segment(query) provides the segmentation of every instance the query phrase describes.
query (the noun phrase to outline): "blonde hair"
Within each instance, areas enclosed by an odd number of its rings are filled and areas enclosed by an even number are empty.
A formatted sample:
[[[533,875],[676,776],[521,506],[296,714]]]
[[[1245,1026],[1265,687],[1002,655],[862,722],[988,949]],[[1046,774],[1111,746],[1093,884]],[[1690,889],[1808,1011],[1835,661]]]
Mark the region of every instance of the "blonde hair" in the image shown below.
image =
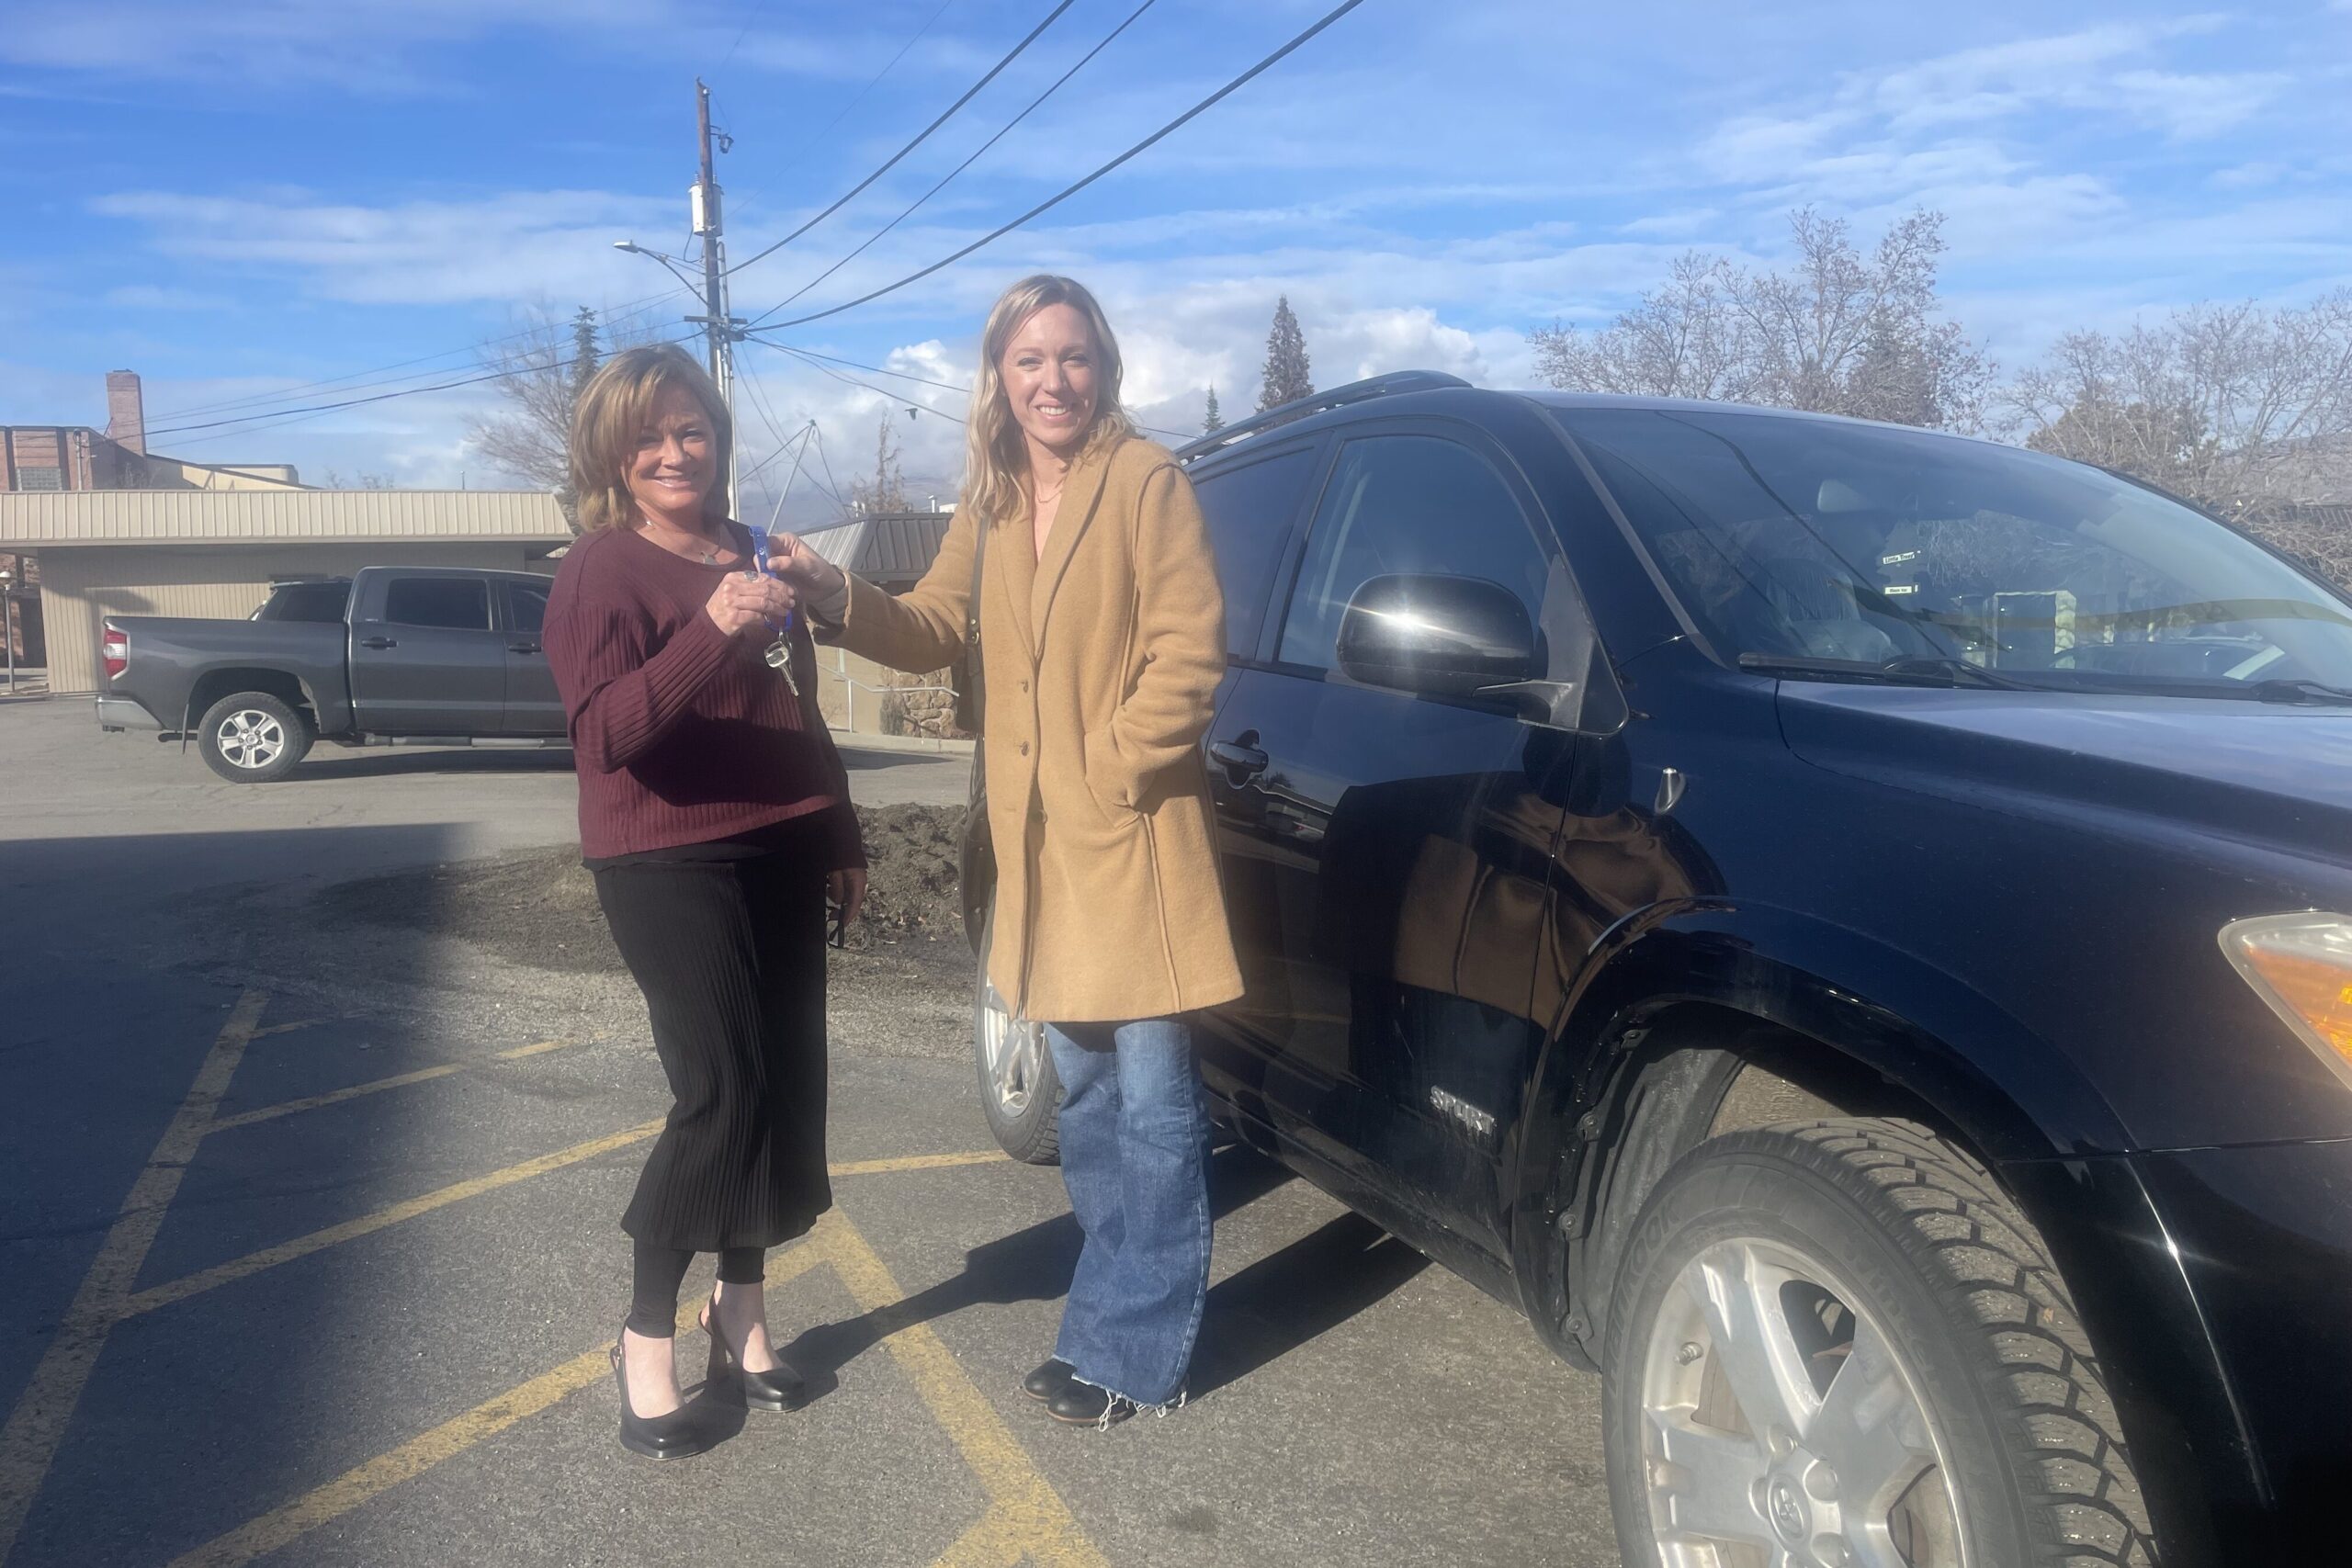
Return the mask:
[[[1027,450],[1003,389],[1000,365],[1012,338],[1039,310],[1068,304],[1086,318],[1096,345],[1094,415],[1079,450],[1087,456],[1138,432],[1120,403],[1123,364],[1116,341],[1099,303],[1082,285],[1066,276],[1035,274],[1014,284],[999,298],[986,320],[967,429],[966,469],[961,505],[982,527],[1023,514],[1027,502],[1022,481],[1028,469]]]
[[[569,447],[570,483],[576,500],[579,525],[583,534],[615,526],[635,527],[639,518],[625,478],[657,397],[666,387],[682,387],[699,401],[714,431],[714,481],[704,501],[705,515],[716,521],[725,519],[728,501],[725,482],[732,443],[732,421],[714,383],[700,365],[673,343],[629,348],[606,359],[582,389],[571,416]]]

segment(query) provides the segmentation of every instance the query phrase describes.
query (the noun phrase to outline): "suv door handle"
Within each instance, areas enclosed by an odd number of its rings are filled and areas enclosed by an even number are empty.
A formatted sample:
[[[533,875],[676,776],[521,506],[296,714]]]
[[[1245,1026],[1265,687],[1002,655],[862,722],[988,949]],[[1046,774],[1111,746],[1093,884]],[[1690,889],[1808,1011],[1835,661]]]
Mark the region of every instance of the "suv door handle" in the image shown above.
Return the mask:
[[[397,639],[378,636],[360,639],[358,644],[361,648],[372,649],[387,649],[398,647]]]
[[[509,651],[519,654],[532,654],[543,651],[541,644],[535,641],[521,641],[508,644]]]
[[[1255,731],[1249,731],[1234,742],[1216,741],[1209,746],[1209,753],[1213,761],[1227,770],[1230,781],[1237,785],[1264,772],[1271,762],[1267,753],[1250,743],[1258,739]]]

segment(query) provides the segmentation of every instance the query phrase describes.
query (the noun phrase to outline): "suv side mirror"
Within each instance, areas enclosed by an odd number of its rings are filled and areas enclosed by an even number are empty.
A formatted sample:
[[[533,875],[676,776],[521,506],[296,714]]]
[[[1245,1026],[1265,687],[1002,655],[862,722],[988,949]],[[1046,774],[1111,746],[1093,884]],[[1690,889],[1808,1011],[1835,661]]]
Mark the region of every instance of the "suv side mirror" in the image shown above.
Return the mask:
[[[1521,599],[1498,584],[1483,579],[1419,574],[1375,577],[1359,588],[1345,610],[1336,643],[1340,671],[1359,682],[1417,694],[1448,697],[1511,696],[1492,688],[1520,686],[1536,678],[1543,667],[1536,631]]]

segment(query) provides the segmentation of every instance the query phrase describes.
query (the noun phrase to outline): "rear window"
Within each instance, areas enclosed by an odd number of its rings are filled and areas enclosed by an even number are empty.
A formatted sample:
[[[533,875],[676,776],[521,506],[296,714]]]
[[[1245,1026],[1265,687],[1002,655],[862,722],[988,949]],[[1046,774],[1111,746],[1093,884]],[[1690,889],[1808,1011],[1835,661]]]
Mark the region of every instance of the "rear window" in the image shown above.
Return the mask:
[[[343,581],[280,584],[254,617],[258,620],[319,623],[335,623],[344,620],[350,585]]]
[[[400,578],[388,584],[384,620],[391,623],[414,626],[488,630],[490,626],[488,586],[482,579]]]

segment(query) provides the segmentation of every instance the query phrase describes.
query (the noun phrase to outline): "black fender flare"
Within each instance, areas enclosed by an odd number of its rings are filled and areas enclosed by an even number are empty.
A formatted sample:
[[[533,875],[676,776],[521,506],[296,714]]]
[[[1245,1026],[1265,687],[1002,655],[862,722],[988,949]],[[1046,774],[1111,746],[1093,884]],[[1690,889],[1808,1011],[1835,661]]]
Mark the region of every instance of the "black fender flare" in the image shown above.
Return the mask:
[[[1609,1165],[1625,1155],[1638,1084],[1666,1052],[1692,1043],[1655,1028],[1678,1009],[1697,1004],[1812,1041],[1938,1111],[1982,1156],[1995,1163],[2114,1152],[2126,1146],[2126,1132],[2109,1106],[2066,1056],[1986,996],[1924,961],[1861,933],[1786,909],[1726,901],[1697,901],[1628,917],[1595,945],[1532,1071],[1512,1187],[1514,1259],[1530,1314],[1549,1337],[1576,1340],[1577,1359],[1589,1359],[1595,1314],[1575,1310],[1588,1282],[1567,1278],[1608,1194]],[[1728,1088],[1728,1071],[1715,1083],[1686,1086],[1701,1097]]]

